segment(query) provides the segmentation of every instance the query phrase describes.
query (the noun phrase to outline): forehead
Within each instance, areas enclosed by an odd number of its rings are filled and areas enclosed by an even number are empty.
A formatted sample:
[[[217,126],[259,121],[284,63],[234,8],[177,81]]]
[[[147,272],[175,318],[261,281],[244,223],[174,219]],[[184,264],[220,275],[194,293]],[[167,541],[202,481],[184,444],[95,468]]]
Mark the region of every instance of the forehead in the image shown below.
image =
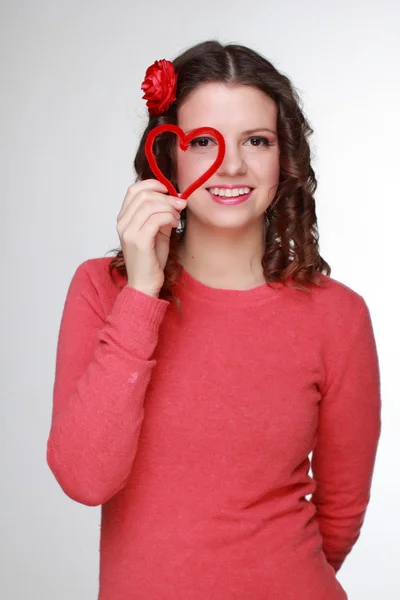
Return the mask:
[[[178,109],[178,125],[185,130],[203,126],[210,126],[218,129],[241,127],[245,129],[264,127],[274,128],[276,124],[277,107],[274,101],[262,91],[252,86],[214,82],[209,82],[200,85],[188,96]]]

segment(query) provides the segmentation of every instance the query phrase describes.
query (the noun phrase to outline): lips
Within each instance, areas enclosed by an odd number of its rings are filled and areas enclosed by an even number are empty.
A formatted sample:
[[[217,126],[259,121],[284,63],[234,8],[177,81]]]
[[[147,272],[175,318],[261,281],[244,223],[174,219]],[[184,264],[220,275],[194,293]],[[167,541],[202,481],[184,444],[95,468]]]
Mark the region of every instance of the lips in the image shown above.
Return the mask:
[[[247,185],[224,186],[219,186],[215,185],[217,186],[210,186],[205,189],[211,193],[211,189],[216,188],[218,188],[226,190],[249,188],[251,193],[255,188],[252,187]],[[238,197],[243,194],[239,194],[239,196],[217,196],[220,197],[225,198],[230,197],[228,198]]]
[[[221,196],[213,194],[209,189],[207,190],[211,197],[214,202],[225,205],[234,205],[242,203],[249,199],[252,194],[254,188],[250,188],[250,192],[245,194],[241,194],[237,196]]]

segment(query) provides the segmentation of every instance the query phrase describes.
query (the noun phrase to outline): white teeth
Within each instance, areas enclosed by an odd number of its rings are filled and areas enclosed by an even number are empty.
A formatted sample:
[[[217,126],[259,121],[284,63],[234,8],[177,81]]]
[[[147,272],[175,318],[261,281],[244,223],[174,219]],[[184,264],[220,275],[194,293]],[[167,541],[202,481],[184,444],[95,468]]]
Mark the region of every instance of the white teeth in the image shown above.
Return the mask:
[[[210,192],[215,195],[229,197],[237,197],[237,196],[249,193],[252,189],[248,187],[239,188],[235,188],[231,189],[227,188],[223,188],[213,187],[214,188],[209,188]]]

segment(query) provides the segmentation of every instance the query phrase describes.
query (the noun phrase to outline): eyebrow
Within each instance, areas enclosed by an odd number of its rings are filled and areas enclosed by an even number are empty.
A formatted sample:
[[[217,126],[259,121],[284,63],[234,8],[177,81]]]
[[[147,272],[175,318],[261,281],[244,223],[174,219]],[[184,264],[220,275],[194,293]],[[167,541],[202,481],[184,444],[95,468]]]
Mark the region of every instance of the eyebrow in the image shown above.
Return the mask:
[[[243,135],[249,135],[253,134],[257,132],[263,131],[267,131],[275,135],[277,135],[277,134],[274,130],[264,127],[259,127],[261,128],[257,128],[248,130],[242,132]],[[186,135],[192,131],[194,130],[192,129],[191,129],[184,132],[185,134]]]
[[[267,131],[274,134],[274,135],[278,135],[277,134],[274,130],[268,128],[262,127],[254,129],[244,131],[243,134],[246,135],[250,135],[253,133],[255,133],[261,131]]]

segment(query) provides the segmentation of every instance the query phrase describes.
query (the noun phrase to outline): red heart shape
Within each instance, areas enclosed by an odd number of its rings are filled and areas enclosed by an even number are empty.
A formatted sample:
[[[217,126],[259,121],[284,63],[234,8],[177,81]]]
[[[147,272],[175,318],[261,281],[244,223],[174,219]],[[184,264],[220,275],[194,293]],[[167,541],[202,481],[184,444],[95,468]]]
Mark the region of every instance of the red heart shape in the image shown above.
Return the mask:
[[[170,195],[184,199],[189,196],[214,174],[222,163],[225,153],[225,141],[221,133],[217,130],[211,127],[204,127],[196,128],[186,135],[180,127],[172,124],[162,124],[151,130],[147,137],[145,145],[145,153],[151,169],[157,179],[166,186]],[[196,137],[202,134],[208,134],[214,136],[218,142],[218,153],[216,159],[209,169],[190,185],[179,195],[170,181],[163,174],[158,166],[153,153],[153,144],[156,137],[167,130],[178,135],[180,148],[185,151],[189,148],[190,142]]]

